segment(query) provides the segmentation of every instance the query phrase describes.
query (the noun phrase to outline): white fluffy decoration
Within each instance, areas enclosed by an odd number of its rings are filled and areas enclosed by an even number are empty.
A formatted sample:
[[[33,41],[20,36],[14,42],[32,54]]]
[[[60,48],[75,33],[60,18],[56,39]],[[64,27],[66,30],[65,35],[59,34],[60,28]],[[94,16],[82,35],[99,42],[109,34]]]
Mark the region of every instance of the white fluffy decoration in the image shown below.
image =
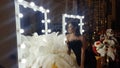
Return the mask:
[[[68,55],[67,52],[68,49],[66,43],[65,45],[64,40],[65,36],[63,35],[59,35],[58,37],[56,33],[50,33],[52,34],[44,35],[39,35],[35,34],[32,36],[26,36],[22,35],[22,42],[25,43],[26,47],[22,52],[23,57],[27,60],[27,63],[25,64],[25,68],[52,68],[53,63],[54,64],[58,67],[56,68],[76,68],[78,67],[76,63],[75,57],[72,53],[72,55]]]

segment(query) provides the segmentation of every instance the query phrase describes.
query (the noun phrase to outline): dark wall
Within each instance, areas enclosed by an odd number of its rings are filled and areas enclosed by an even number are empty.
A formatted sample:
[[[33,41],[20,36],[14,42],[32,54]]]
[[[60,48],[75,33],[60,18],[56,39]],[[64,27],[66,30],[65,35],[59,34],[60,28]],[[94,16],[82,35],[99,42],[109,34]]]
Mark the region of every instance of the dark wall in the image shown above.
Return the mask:
[[[114,30],[119,31],[120,33],[120,26],[119,28],[120,24],[120,0],[116,0],[116,21],[112,23],[114,24],[112,25]]]
[[[16,29],[15,24],[15,13],[14,4],[14,0],[0,0],[0,66],[2,66],[6,68],[17,68],[17,53],[16,38],[16,33],[15,29],[16,31],[15,27]]]

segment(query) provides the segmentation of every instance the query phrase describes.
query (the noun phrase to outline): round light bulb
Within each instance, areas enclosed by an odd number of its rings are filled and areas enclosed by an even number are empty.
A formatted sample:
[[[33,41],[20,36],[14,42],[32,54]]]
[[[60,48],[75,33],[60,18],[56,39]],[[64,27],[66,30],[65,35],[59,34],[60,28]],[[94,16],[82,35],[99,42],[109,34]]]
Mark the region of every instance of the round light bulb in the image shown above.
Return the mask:
[[[50,34],[51,30],[51,29],[49,29],[48,31]]]
[[[46,30],[42,30],[43,34],[45,31]]]
[[[34,2],[30,2],[30,6],[33,6],[31,7],[35,6],[35,3]]]
[[[49,19],[46,21],[49,23],[52,21]]]
[[[18,2],[23,2],[23,0],[18,0]]]
[[[24,33],[24,29],[20,29],[20,33]]]
[[[48,9],[45,11],[48,13],[51,11]]]
[[[23,16],[22,12],[21,14],[20,12],[18,16],[20,17],[18,18],[20,18],[24,17]]]
[[[40,22],[45,23],[45,21],[43,20]]]
[[[45,9],[41,6],[39,7],[40,11],[43,11]]]

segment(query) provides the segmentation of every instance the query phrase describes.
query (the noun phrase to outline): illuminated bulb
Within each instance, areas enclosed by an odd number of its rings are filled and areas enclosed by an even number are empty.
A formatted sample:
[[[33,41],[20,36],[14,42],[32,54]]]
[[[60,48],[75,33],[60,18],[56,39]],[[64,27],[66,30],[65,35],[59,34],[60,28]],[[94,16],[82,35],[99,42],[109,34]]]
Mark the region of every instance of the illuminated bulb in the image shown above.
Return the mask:
[[[80,18],[79,14],[78,16],[77,14],[76,18]]]
[[[64,14],[65,18],[67,15],[68,14]]]
[[[45,9],[41,6],[39,7],[40,11],[43,11]]]
[[[49,19],[46,21],[49,23],[52,21]]]
[[[46,30],[42,30],[43,34],[45,31]]]
[[[82,34],[84,31],[85,30],[82,30]]]
[[[84,25],[84,23],[79,23],[81,24],[77,24],[80,25]]]
[[[67,15],[68,18],[70,18],[70,15]]]
[[[24,49],[26,46],[23,42],[20,47]]]
[[[50,34],[51,30],[51,29],[49,29],[48,31]]]
[[[74,15],[70,15],[70,17],[74,18]]]
[[[26,59],[21,59],[21,63],[26,63]]]
[[[66,21],[65,24],[66,25],[67,25]]]
[[[24,29],[20,29],[20,33],[24,33]]]
[[[81,23],[81,25],[84,25],[84,23]]]
[[[23,0],[18,0],[18,2],[23,2]]]
[[[40,22],[45,23],[45,21],[43,20]]]
[[[74,15],[72,18],[76,18]]]
[[[22,12],[21,14],[20,12],[18,16],[20,17],[18,18],[20,18],[24,17],[23,16]]]
[[[47,9],[46,12],[49,13],[51,11]]]
[[[84,17],[85,16],[80,17],[83,19]]]
[[[32,2],[31,1],[30,6],[34,7],[32,6],[35,6],[35,4],[36,3]]]
[[[40,12],[45,13],[45,11],[43,10]]]

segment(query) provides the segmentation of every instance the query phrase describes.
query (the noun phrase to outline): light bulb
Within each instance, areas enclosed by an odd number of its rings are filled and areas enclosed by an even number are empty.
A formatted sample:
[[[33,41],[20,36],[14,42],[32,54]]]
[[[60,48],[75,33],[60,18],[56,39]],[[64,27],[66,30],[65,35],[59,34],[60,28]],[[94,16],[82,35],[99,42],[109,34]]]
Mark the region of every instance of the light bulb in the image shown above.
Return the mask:
[[[18,14],[19,18],[22,18],[24,16],[22,15],[24,14],[20,13]]]
[[[46,21],[49,23],[52,21],[49,19]]]
[[[48,13],[51,11],[48,9],[45,11]]]
[[[35,3],[34,2],[30,2],[30,6],[33,6],[31,7],[35,6]]]
[[[23,0],[18,0],[18,2],[23,2]]]
[[[20,33],[24,33],[24,29],[20,29]]]

